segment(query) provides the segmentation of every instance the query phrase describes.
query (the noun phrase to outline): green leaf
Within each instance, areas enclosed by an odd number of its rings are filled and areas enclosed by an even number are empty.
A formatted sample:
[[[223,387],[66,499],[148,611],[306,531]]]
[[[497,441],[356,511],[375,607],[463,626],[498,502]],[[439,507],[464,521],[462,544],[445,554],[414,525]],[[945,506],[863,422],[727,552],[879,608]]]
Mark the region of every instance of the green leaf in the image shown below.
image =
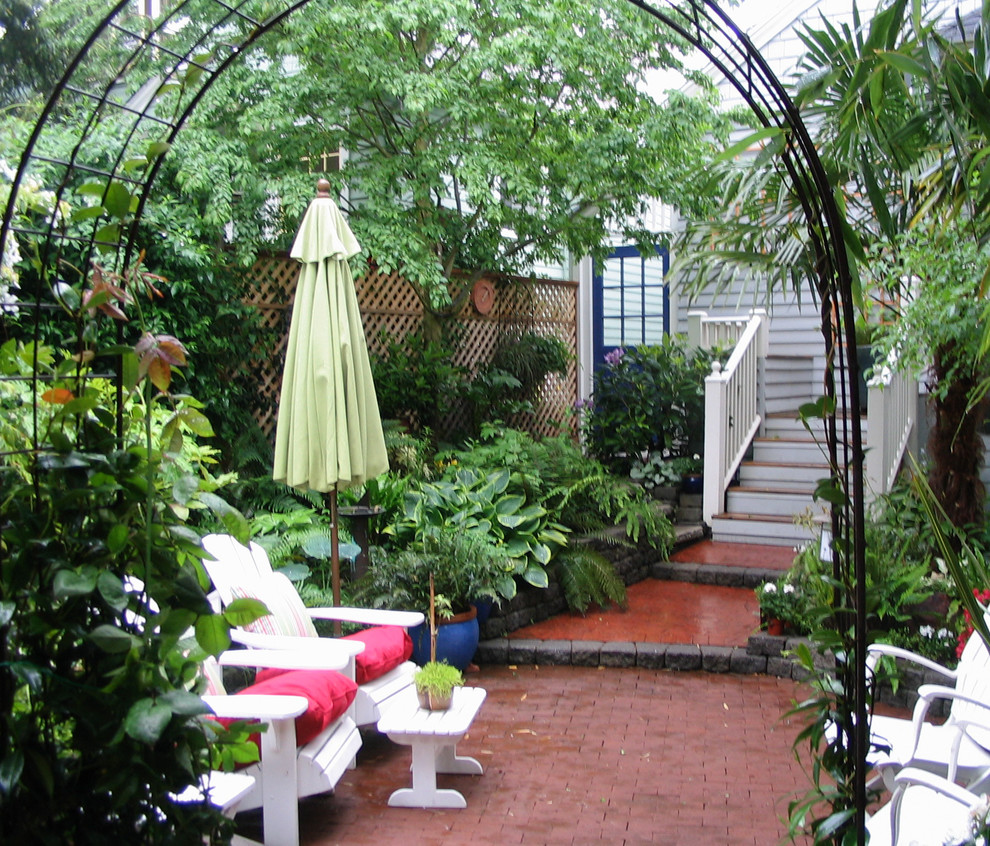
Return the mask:
[[[735,144],[732,145],[722,152],[716,159],[716,161],[731,161],[752,148],[757,147],[766,140],[782,136],[785,131],[777,127],[763,127],[747,136]]]
[[[102,198],[105,190],[104,184],[97,182],[89,182],[81,185],[76,188],[76,193],[83,195],[99,197]]]
[[[106,210],[103,206],[82,206],[73,210],[71,217],[73,221],[84,221],[99,217],[104,214]]]
[[[231,641],[229,633],[230,625],[223,615],[202,615],[197,620],[195,626],[196,641],[203,650],[211,655],[218,655],[230,647]],[[236,600],[232,605],[242,600]],[[231,609],[228,605],[227,612]]]
[[[150,744],[156,743],[170,723],[172,716],[172,710],[167,706],[149,698],[145,698],[135,703],[129,710],[124,722],[124,729],[128,736],[136,740]]]
[[[121,581],[115,574],[103,570],[99,575],[97,581],[97,586],[100,594],[107,603],[114,609],[119,611],[123,609],[127,606],[127,594]]]
[[[185,690],[175,689],[167,692],[158,699],[161,704],[168,707],[173,714],[188,716],[211,713],[201,697],[191,692]]]
[[[91,631],[88,636],[97,646],[107,653],[116,654],[127,652],[133,648],[137,648],[140,644],[140,639],[116,626],[109,624],[103,624]]]
[[[174,482],[172,488],[172,494],[175,501],[181,504],[187,504],[195,495],[199,489],[200,481],[198,477],[190,474],[181,477]]]
[[[882,51],[877,51],[878,58],[895,69],[904,74],[921,77],[927,76],[927,70],[920,62],[909,56],[900,52]]]
[[[103,201],[103,205],[112,216],[123,220],[128,214],[130,210],[131,194],[124,185],[118,182],[111,182],[107,189],[106,195]]]
[[[53,586],[55,598],[60,600],[92,593],[96,586],[98,572],[96,567],[83,567],[80,571],[64,569],[57,572],[54,579]]]
[[[330,539],[324,535],[315,535],[306,539],[302,545],[303,552],[309,557],[321,559],[330,560],[332,556],[332,545]]]
[[[203,437],[211,437],[215,435],[212,425],[207,417],[199,411],[194,408],[188,407],[184,407],[177,412],[176,416],[180,422],[187,426],[192,431],[197,435]]]
[[[241,626],[248,625],[260,618],[270,614],[268,607],[260,600],[253,598],[239,598],[234,600],[225,607],[222,616],[231,626]]]
[[[113,526],[108,534],[107,543],[108,551],[113,555],[117,555],[124,549],[128,542],[130,535],[130,528],[127,523],[119,522]]]
[[[17,605],[11,601],[3,600],[5,601],[0,601],[0,627],[8,625],[12,619]]]
[[[531,553],[538,562],[543,565],[547,565],[550,561],[552,554],[550,548],[541,542],[536,544],[531,544]]]
[[[535,587],[542,588],[548,587],[549,583],[548,576],[544,568],[531,562],[526,568],[523,574],[524,580]]]
[[[149,144],[147,150],[147,158],[150,160],[160,157],[169,151],[171,146],[168,142],[158,141]],[[163,86],[162,91],[164,91],[166,87],[172,87],[176,88],[179,86]]]
[[[11,795],[19,780],[24,768],[24,758],[23,754],[20,750],[16,749],[6,753],[0,761],[0,794]]]
[[[819,479],[812,498],[816,501],[823,500],[833,505],[842,506],[847,503],[847,498],[843,490],[830,478]]]

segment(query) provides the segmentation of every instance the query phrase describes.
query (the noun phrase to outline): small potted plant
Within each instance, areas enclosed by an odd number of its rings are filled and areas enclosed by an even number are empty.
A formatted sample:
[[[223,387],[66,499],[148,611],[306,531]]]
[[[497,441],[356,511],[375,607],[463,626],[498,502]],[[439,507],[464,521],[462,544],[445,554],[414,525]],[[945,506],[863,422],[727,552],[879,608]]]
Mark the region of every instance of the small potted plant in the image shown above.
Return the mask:
[[[805,608],[805,599],[796,586],[784,577],[774,582],[766,582],[755,590],[760,607],[761,625],[770,635],[780,636],[792,629],[802,618]]]
[[[463,684],[463,676],[460,670],[444,662],[429,662],[417,671],[414,682],[421,707],[430,710],[445,710],[450,707],[454,688]]]
[[[431,574],[430,579],[430,605],[428,618],[430,635],[430,660],[421,667],[414,675],[414,682],[421,707],[430,710],[447,710],[452,702],[454,688],[463,684],[463,676],[460,670],[444,661],[436,661],[436,649],[437,629],[434,581]]]

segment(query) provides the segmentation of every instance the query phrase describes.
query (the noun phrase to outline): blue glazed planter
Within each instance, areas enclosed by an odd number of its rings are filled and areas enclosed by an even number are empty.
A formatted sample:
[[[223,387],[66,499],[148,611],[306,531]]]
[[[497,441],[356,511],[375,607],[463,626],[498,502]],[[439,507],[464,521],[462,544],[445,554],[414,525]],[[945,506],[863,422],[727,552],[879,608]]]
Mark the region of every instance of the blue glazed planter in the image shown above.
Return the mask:
[[[687,494],[702,494],[704,490],[703,474],[697,473],[695,474],[685,474],[682,478],[681,492]]]
[[[479,627],[485,624],[489,617],[493,606],[493,601],[490,599],[483,599],[475,602],[474,605],[477,611],[477,618]]]
[[[445,661],[463,672],[469,666],[477,649],[480,637],[476,610],[473,606],[471,611],[456,615],[449,620],[439,621],[437,640],[437,661]],[[421,667],[430,660],[430,635],[428,623],[424,623],[409,630],[413,645],[412,660]]]

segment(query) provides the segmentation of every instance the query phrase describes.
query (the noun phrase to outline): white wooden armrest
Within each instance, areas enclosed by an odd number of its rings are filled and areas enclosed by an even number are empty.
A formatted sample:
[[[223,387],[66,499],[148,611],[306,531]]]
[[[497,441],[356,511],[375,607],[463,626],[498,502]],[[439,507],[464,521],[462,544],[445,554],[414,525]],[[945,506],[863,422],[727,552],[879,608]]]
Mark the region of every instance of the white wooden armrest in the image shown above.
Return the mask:
[[[956,679],[958,674],[956,670],[952,670],[925,657],[903,648],[881,643],[874,643],[867,648],[867,661],[872,654],[891,656],[898,659],[906,660],[937,672],[951,679]]]
[[[326,638],[272,635],[246,631],[238,629],[230,629],[230,636],[233,641],[255,649],[279,651],[319,652],[327,656],[329,661],[333,655],[342,655],[346,659],[361,653],[365,648],[365,644],[359,641],[336,638]]]
[[[990,724],[990,703],[952,688],[939,685],[926,684],[919,687],[918,692],[919,698],[928,701],[933,701],[937,699],[950,699],[964,702],[987,710],[988,724]]]
[[[216,716],[231,719],[268,721],[294,718],[304,713],[308,707],[308,702],[305,697],[290,695],[245,694],[224,696],[204,695],[203,699]]]
[[[317,649],[294,650],[254,649],[229,650],[218,656],[218,663],[224,666],[230,666],[292,670],[343,670],[348,667],[351,656],[339,650],[332,651]]]
[[[899,772],[895,778],[895,784],[904,786],[918,785],[930,788],[969,807],[980,803],[980,798],[970,791],[959,785],[937,774],[914,767],[906,767]]]
[[[421,612],[399,611],[380,609],[369,609],[346,607],[320,607],[306,609],[313,619],[336,620],[364,625],[383,626],[397,626],[407,628],[416,626],[424,622],[425,618]]]

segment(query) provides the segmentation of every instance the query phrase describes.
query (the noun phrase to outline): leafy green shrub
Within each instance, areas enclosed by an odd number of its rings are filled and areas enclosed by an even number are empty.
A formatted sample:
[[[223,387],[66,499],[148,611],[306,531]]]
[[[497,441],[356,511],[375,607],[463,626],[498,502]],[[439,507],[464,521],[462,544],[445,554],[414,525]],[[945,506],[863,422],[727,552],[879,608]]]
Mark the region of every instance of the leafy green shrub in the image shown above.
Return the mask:
[[[583,614],[592,602],[603,609],[613,603],[624,608],[627,601],[625,584],[618,575],[613,564],[605,556],[583,545],[571,544],[553,558],[553,572],[564,593],[564,597],[569,609]]]
[[[91,342],[105,333],[88,330],[92,323],[138,304],[124,292],[119,277],[96,268],[92,276],[60,295],[71,322],[64,360],[48,348],[10,341],[0,347],[0,371],[6,377],[31,376],[36,359],[40,383],[4,379],[0,384],[5,423],[1,433],[0,498],[4,504],[0,530],[0,837],[5,842],[198,842],[231,829],[218,812],[201,804],[180,804],[171,799],[221,760],[225,733],[200,719],[206,709],[196,693],[198,663],[181,637],[192,627],[200,644],[195,650],[215,653],[229,645],[229,618],[214,615],[205,597],[198,536],[188,521],[207,512],[242,537],[247,525],[215,492],[222,481],[210,473],[212,454],[194,442],[212,430],[195,400],[169,395],[173,366],[185,361],[185,349],[174,337],[144,332],[135,348],[114,350],[125,377],[122,407],[112,386],[89,370],[107,352]],[[259,616],[242,605],[229,611],[241,623]],[[127,275],[135,294],[146,278],[136,266]],[[10,454],[37,445],[38,453]]]
[[[430,577],[433,576],[436,616],[443,618],[465,611],[474,601],[486,599],[498,601],[499,596],[514,595],[514,584],[510,585],[513,566],[505,547],[494,542],[493,538],[481,528],[472,528],[462,525],[432,525],[419,532],[413,541],[401,549],[373,548],[368,572],[357,586],[357,596],[363,602],[375,607],[422,611],[426,615],[430,608]]]
[[[477,532],[487,537],[493,545],[503,549],[510,563],[509,573],[496,585],[499,594],[509,600],[515,593],[515,584],[510,574],[515,574],[537,587],[547,587],[548,581],[545,568],[555,550],[566,544],[565,528],[551,519],[546,508],[537,501],[531,501],[505,468],[486,473],[474,468],[453,466],[438,482],[423,482],[407,490],[404,512],[390,530],[400,547],[423,541],[426,536],[439,529],[452,529],[464,532]]]
[[[449,346],[439,341],[427,340],[420,333],[409,334],[403,341],[386,338],[387,344],[384,354],[370,354],[370,360],[382,419],[404,420],[418,432],[426,428],[437,432],[445,407],[446,401],[463,393],[465,377],[463,369],[453,363],[453,353]]]
[[[445,459],[456,462],[457,467],[489,468],[499,467],[511,470],[513,483],[528,496],[542,502],[549,512],[556,515],[558,522],[574,532],[601,535],[603,530],[622,525],[633,542],[645,541],[665,556],[673,543],[673,530],[669,521],[646,499],[641,488],[613,475],[598,461],[585,455],[572,440],[562,435],[538,440],[525,432],[494,424],[483,428],[481,437],[470,442],[462,449],[442,454]]]
[[[472,413],[472,434],[477,435],[484,423],[501,419],[509,419],[518,414],[534,410],[533,403],[537,390],[550,374],[565,376],[572,357],[567,346],[558,337],[538,335],[532,331],[506,337],[496,349],[490,362],[479,368],[467,386],[466,397]]]
[[[700,348],[690,349],[684,340],[674,336],[667,336],[661,344],[614,351],[606,357],[606,362],[594,375],[592,402],[584,409],[582,425],[589,450],[614,471],[627,474],[636,458],[659,452],[664,457],[687,456],[704,453],[704,378],[711,373],[712,352]]]

